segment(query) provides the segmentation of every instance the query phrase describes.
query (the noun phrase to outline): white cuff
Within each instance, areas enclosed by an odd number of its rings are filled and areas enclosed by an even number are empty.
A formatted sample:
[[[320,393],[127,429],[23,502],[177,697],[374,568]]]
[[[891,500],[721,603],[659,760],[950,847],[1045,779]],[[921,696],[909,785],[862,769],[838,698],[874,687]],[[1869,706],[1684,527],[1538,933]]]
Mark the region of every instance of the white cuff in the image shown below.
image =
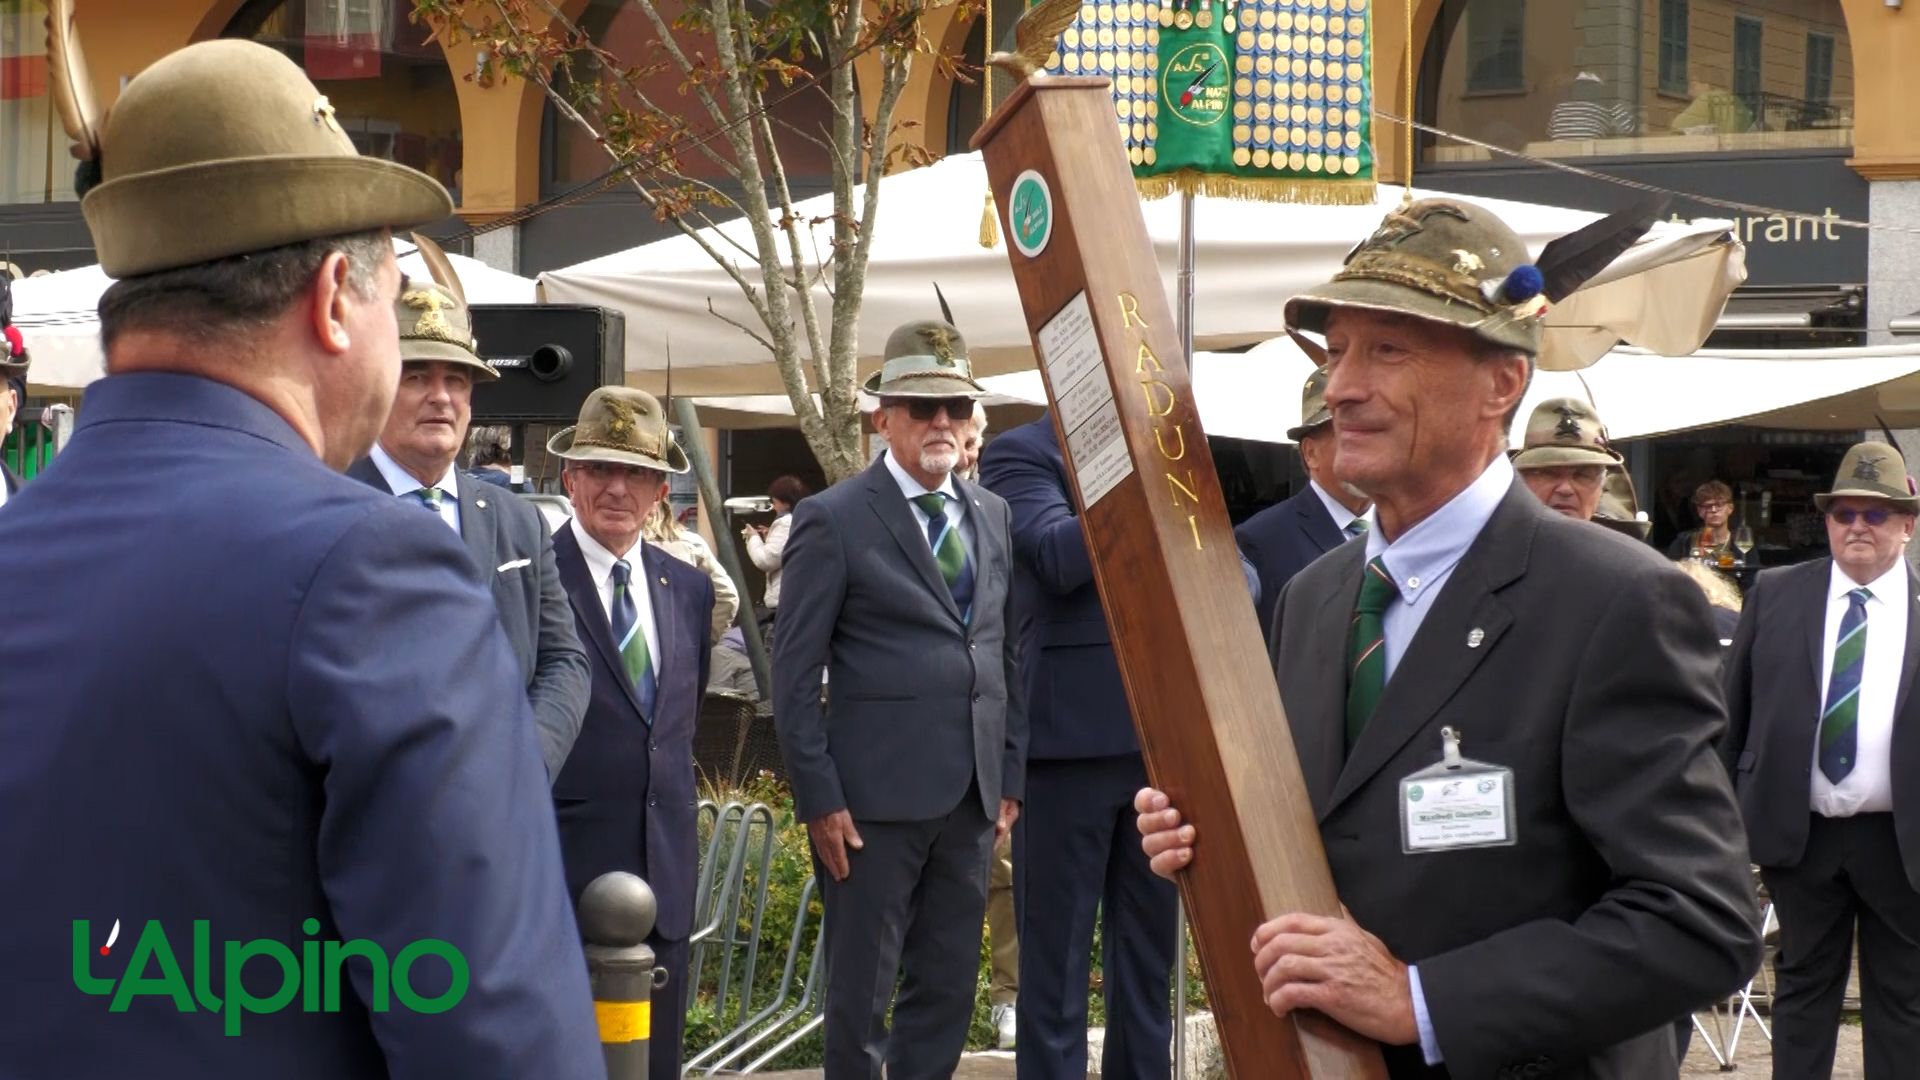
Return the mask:
[[[1428,1010],[1417,965],[1409,965],[1408,970],[1409,989],[1421,1048],[1427,1066],[1438,1066],[1444,1063]]]

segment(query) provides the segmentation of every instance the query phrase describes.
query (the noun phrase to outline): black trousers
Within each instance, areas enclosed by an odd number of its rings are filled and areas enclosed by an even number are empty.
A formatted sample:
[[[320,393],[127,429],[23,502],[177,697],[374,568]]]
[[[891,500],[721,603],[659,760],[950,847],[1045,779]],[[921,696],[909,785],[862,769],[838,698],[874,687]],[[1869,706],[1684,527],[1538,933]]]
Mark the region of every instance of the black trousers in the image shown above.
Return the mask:
[[[834,882],[815,853],[815,872],[823,890],[827,955],[825,975],[824,1080],[880,1080],[884,1063],[887,1080],[949,1080],[964,1049],[971,1019],[978,973],[994,827],[983,811],[976,784],[946,816],[924,822],[855,822],[864,848],[849,852],[850,873],[846,881]],[[884,1019],[889,997],[894,999],[891,1036]]]
[[[667,983],[653,988],[651,1000],[651,1026],[649,1052],[649,1080],[680,1080],[686,1011],[690,1004],[690,988],[688,984],[689,943],[686,939],[668,940],[650,934],[646,942],[655,950],[656,965],[668,969]]]
[[[1806,852],[1798,866],[1761,868],[1781,928],[1773,1022],[1773,1076],[1779,1080],[1828,1077],[1833,1069],[1837,1032],[1858,929],[1866,1077],[1870,1080],[1891,1080],[1920,1074],[1920,894],[1909,882],[1899,854],[1891,814],[1877,813],[1837,819],[1813,814]]]
[[[1171,1009],[1169,984],[1176,951],[1176,888],[1152,873],[1142,849],[1131,799],[1147,779],[1139,754],[1089,759],[1028,761],[1024,810],[1015,828],[1015,894],[1020,946],[1020,985],[1016,1058],[1017,1080],[1084,1080],[1087,1074],[1087,1001],[1095,911],[1102,917],[1102,960],[1107,1021],[1100,1074],[1105,1080],[1162,1080],[1170,1074]]]

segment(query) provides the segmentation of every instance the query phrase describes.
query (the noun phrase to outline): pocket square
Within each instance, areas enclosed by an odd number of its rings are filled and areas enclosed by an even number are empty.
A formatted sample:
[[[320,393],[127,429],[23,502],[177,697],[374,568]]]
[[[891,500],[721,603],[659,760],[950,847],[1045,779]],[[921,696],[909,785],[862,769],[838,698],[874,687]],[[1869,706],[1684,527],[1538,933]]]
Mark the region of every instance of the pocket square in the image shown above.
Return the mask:
[[[532,559],[528,558],[521,558],[504,563],[497,567],[497,572],[502,573],[530,565]]]

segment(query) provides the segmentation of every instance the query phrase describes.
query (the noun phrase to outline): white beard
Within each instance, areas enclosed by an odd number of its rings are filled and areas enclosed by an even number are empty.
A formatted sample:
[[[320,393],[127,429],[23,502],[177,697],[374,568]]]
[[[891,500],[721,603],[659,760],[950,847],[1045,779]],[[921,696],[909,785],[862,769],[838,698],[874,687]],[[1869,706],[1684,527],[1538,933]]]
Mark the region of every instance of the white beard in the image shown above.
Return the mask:
[[[921,450],[919,464],[921,471],[943,476],[952,472],[958,464],[959,454],[957,450]]]

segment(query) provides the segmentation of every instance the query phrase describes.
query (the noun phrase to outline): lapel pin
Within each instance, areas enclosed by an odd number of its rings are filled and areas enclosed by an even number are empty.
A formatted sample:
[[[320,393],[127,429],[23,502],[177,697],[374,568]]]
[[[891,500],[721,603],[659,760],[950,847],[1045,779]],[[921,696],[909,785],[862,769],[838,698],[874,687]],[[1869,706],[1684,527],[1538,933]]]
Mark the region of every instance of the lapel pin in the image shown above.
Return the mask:
[[[668,585],[668,581],[667,577],[663,576],[659,578],[659,582],[662,586]]]
[[[1470,649],[1479,647],[1484,640],[1485,634],[1483,630],[1479,628],[1475,628],[1469,631],[1467,638],[1467,645]]]
[[[476,499],[476,508],[485,508],[487,504],[484,499]]]

